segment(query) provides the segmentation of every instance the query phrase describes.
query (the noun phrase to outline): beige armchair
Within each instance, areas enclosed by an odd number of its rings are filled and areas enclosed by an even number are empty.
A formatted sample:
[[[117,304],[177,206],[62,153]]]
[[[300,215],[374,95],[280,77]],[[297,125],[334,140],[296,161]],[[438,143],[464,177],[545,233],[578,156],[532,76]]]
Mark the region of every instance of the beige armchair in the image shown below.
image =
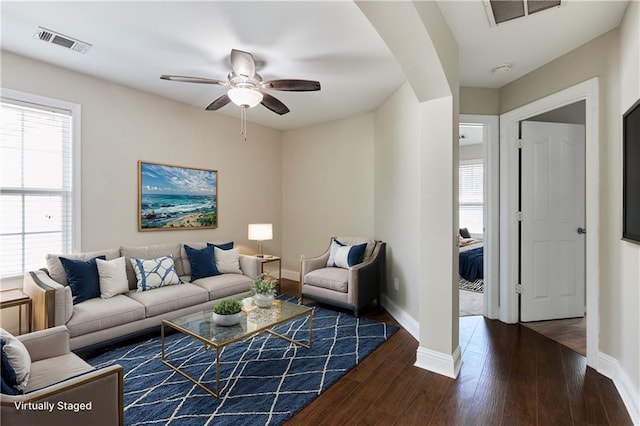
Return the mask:
[[[300,289],[302,302],[307,298],[323,303],[351,310],[358,316],[360,311],[375,299],[378,306],[381,306],[380,297],[381,290],[385,276],[385,254],[386,246],[384,242],[361,238],[351,237],[332,237],[331,241],[336,240],[345,245],[355,245],[367,243],[363,262],[348,269],[326,266],[330,255],[331,243],[323,255],[311,258],[301,258],[300,275]]]
[[[69,350],[69,331],[64,325],[16,337],[26,346],[32,361],[30,375],[25,393],[21,395],[10,395],[0,394],[2,424],[11,425],[70,425],[75,424],[108,425],[123,425],[123,370],[121,366],[115,365],[97,370]]]

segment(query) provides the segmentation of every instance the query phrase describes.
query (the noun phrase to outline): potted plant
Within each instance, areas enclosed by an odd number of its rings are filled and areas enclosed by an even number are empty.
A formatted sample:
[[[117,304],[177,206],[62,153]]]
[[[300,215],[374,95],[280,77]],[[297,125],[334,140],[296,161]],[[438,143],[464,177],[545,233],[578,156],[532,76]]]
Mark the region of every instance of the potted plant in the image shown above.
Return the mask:
[[[218,325],[225,326],[229,326],[237,324],[240,322],[242,315],[242,304],[240,301],[232,299],[224,299],[214,305],[212,317],[214,322]]]
[[[259,307],[266,308],[272,305],[276,291],[276,280],[267,272],[258,275],[251,285],[254,303]]]

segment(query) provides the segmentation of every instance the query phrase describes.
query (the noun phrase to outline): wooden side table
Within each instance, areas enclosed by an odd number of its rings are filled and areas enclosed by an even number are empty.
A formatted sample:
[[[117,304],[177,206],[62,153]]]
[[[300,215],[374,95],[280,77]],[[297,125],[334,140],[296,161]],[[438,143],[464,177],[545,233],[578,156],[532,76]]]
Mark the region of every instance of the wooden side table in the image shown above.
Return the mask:
[[[281,257],[272,255],[263,255],[262,257],[258,256],[258,257],[261,261],[261,272],[264,273],[264,265],[268,263],[274,262],[278,262],[279,274],[278,272],[277,283],[277,292],[280,292],[280,290],[282,274],[281,269],[282,271]]]
[[[22,334],[22,306],[26,305],[28,330],[29,334],[32,330],[32,301],[30,297],[18,289],[11,289],[13,290],[0,291],[0,310],[11,307],[18,307],[19,317],[19,329],[18,334]]]

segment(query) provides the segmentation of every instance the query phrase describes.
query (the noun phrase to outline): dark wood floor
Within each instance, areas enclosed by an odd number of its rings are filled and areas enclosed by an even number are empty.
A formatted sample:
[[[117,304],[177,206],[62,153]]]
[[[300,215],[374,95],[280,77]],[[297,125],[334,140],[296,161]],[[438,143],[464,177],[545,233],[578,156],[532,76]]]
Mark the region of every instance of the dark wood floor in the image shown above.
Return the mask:
[[[631,420],[612,381],[586,366],[586,358],[561,344],[519,324],[507,324],[477,316],[460,318],[460,346],[463,351],[463,365],[458,378],[454,380],[413,366],[418,345],[417,341],[404,329],[398,331],[383,345],[290,420],[286,425],[446,425],[632,425]],[[374,307],[362,316],[399,325],[386,311]],[[297,282],[283,280],[282,292],[298,296]]]
[[[524,326],[533,330],[566,346],[582,355],[586,356],[586,317],[581,318],[575,318],[556,320],[528,322],[521,324]]]

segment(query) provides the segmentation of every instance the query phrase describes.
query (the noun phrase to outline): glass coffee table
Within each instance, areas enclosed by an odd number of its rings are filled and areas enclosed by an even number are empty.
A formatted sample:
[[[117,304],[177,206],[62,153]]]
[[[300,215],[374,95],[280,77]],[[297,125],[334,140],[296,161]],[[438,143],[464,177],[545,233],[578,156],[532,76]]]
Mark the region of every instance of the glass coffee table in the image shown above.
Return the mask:
[[[226,346],[249,338],[263,332],[267,332],[282,339],[311,350],[312,341],[313,308],[280,300],[275,300],[270,308],[260,308],[256,307],[243,313],[240,323],[233,326],[220,326],[215,324],[212,319],[212,310],[203,311],[172,319],[161,321],[161,359],[164,364],[185,377],[216,398],[220,397],[220,350]],[[168,361],[165,355],[165,327],[169,327],[202,342],[206,350],[215,349],[216,379],[215,391],[205,385]],[[271,328],[304,315],[308,315],[308,343],[292,339],[276,332]]]

